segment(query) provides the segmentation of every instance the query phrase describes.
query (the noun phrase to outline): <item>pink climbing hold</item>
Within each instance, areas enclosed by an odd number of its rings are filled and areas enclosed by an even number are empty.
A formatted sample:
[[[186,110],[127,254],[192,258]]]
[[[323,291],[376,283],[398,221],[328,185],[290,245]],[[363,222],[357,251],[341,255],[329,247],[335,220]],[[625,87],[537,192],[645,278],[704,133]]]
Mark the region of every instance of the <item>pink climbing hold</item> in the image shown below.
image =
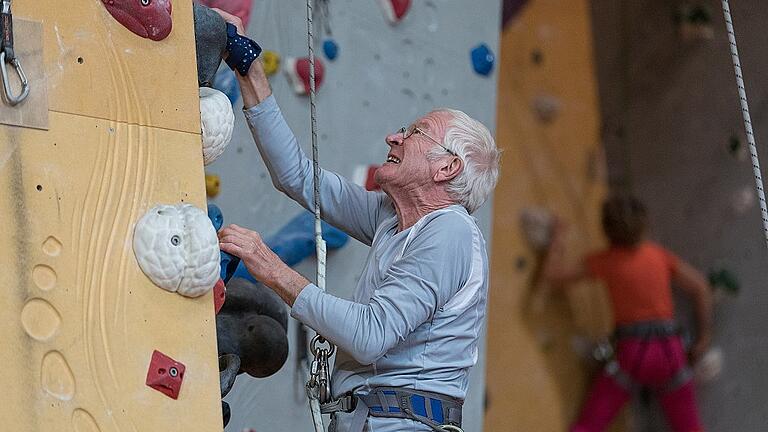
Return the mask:
[[[308,56],[300,58],[288,58],[284,69],[287,76],[292,87],[297,94],[304,95],[309,94],[310,90],[310,64]],[[322,61],[316,57],[315,60],[315,83],[316,91],[322,85],[324,74],[324,67]]]
[[[240,18],[243,24],[243,27],[247,29],[251,11],[252,4],[252,0],[199,0],[199,3],[210,8],[217,8]]]
[[[394,25],[398,24],[405,16],[408,12],[411,6],[411,0],[379,0],[379,3],[383,10],[386,17],[391,24]]]
[[[171,0],[102,0],[103,3],[107,10],[115,19],[132,32],[142,37],[157,41],[163,40],[170,34],[172,27],[172,7]]]
[[[155,350],[152,355],[146,379],[146,385],[158,391],[175,400],[178,396],[183,380],[185,369],[185,365],[160,352]]]

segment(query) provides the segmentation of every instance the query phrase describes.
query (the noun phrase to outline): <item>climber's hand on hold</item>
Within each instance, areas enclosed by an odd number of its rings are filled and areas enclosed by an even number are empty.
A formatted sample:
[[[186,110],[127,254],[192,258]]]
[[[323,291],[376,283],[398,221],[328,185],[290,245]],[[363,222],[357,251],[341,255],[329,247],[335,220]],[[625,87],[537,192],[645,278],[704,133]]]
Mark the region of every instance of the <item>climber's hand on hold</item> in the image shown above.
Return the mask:
[[[253,277],[272,289],[291,307],[297,296],[304,287],[310,282],[288,266],[266,245],[261,237],[257,232],[246,229],[233,224],[222,229],[218,232],[220,248],[223,251],[239,257],[249,272]]]

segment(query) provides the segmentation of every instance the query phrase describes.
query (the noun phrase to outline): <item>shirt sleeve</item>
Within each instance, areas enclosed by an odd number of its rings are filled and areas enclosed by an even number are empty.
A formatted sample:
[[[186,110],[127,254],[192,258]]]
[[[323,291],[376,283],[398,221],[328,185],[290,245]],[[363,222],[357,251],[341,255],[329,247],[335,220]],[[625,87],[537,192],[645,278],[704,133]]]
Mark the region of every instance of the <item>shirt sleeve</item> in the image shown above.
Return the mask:
[[[312,161],[305,154],[281,113],[274,96],[270,96],[259,104],[244,111],[245,117],[259,151],[265,163],[275,187],[310,211],[314,209],[313,190],[314,186]],[[324,219],[364,243],[370,245],[374,235],[380,209],[390,202],[382,192],[370,192],[333,172],[321,170],[320,177],[320,203]]]
[[[665,264],[672,275],[676,273],[678,269],[680,261],[680,258],[672,252],[665,248],[661,246],[657,245],[657,249],[661,254],[663,258]]]
[[[472,236],[471,227],[457,215],[445,214],[439,216],[422,229],[409,244],[401,258],[393,263],[386,272],[380,286],[375,287],[375,291],[368,304],[361,304],[337,298],[324,292],[312,284],[304,288],[293,305],[291,315],[314,329],[349,354],[362,365],[373,363],[402,341],[419,326],[430,319],[466,282],[471,272]]]

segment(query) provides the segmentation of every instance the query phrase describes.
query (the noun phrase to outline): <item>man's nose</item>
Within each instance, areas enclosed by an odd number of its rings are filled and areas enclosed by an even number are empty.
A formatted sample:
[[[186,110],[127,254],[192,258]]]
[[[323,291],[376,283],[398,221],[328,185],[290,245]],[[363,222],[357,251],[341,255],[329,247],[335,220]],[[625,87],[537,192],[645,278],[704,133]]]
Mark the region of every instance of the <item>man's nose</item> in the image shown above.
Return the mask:
[[[396,145],[402,145],[402,134],[398,133],[393,133],[386,136],[385,141],[386,143],[391,146]]]

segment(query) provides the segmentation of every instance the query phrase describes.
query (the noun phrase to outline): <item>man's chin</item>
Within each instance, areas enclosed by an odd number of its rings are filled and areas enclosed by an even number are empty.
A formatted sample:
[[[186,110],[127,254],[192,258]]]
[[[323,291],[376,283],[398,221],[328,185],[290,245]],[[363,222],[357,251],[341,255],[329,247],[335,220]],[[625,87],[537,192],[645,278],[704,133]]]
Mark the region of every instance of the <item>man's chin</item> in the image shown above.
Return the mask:
[[[383,187],[388,181],[389,179],[387,175],[386,176],[386,171],[388,167],[385,165],[383,165],[376,169],[374,173],[374,181],[379,185]]]

